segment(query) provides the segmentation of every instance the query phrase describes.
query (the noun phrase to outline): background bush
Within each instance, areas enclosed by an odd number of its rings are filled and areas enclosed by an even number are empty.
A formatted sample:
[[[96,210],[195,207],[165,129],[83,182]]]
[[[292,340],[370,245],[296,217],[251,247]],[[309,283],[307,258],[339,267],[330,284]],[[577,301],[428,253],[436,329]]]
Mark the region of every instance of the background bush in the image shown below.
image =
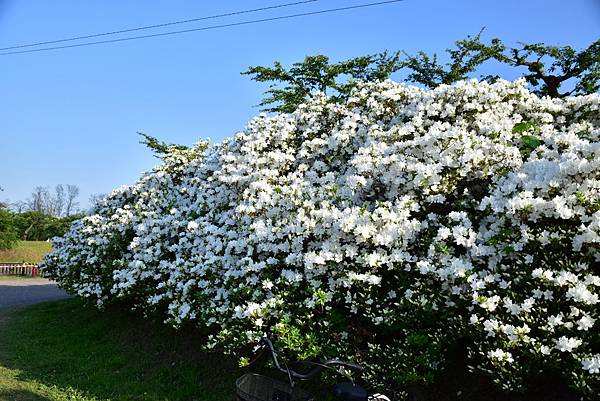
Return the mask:
[[[6,210],[0,207],[0,249],[9,249],[15,245],[18,239],[17,232],[14,226],[14,219],[13,214]]]

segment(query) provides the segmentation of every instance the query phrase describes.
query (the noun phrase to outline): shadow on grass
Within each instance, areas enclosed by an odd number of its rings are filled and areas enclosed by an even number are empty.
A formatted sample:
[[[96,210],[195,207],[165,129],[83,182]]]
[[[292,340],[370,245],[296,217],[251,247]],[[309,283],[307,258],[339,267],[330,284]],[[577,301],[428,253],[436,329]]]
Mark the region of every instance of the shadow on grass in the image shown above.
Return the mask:
[[[42,396],[37,395],[31,391],[25,390],[0,390],[0,401],[51,401],[50,399]]]
[[[188,328],[177,331],[161,323],[141,318],[121,307],[113,306],[102,312],[85,306],[76,298],[35,305],[13,312],[0,332],[0,365],[19,370],[18,380],[39,382],[51,387],[75,389],[82,394],[81,400],[96,399],[153,401],[232,400],[235,378],[240,374],[235,361],[220,354],[210,354],[200,350],[204,340],[197,330]]]
[[[197,330],[186,328],[177,331],[161,323],[140,317],[138,312],[129,312],[125,306],[113,306],[104,311],[86,307],[78,299],[67,299],[32,306],[12,312],[8,319],[0,318],[0,367],[14,369],[20,388],[39,383],[52,389],[51,398],[47,399],[26,391],[2,389],[0,379],[0,401],[53,400],[90,401],[112,400],[151,401],[230,401],[233,397],[235,379],[242,374],[235,361],[220,354],[200,351],[205,338]],[[464,349],[457,349],[448,369],[440,374],[438,380],[431,386],[409,388],[409,401],[480,401],[565,401],[579,399],[557,374],[533,378],[527,394],[508,394],[501,391],[486,377],[468,373]]]

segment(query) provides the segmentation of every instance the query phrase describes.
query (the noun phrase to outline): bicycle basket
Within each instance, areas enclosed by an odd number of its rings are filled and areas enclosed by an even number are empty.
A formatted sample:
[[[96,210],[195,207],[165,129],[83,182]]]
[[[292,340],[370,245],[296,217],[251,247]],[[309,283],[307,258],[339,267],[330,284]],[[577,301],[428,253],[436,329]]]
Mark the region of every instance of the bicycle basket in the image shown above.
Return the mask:
[[[314,398],[307,392],[297,387],[291,388],[289,384],[258,374],[247,373],[236,380],[236,392],[238,400],[249,401],[314,401]]]

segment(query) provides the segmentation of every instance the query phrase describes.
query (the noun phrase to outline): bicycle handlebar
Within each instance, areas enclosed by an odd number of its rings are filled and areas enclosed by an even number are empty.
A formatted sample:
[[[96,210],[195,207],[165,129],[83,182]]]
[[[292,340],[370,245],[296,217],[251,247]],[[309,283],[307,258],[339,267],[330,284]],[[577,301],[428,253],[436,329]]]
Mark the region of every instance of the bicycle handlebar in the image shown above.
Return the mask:
[[[329,359],[315,364],[319,365],[317,366],[306,373],[302,374],[288,368],[283,368],[278,361],[276,353],[272,343],[269,338],[263,337],[261,341],[268,349],[270,351],[272,359],[276,368],[282,372],[290,375],[293,379],[306,380],[310,379],[325,369],[332,366],[342,366],[357,372],[361,372],[365,369],[358,365],[336,359]]]

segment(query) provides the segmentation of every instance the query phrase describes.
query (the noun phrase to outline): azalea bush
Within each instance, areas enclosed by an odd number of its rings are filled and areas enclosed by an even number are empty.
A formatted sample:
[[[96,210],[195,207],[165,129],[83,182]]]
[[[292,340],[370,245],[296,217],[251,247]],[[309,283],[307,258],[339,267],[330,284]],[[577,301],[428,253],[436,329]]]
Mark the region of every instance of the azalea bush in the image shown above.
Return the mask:
[[[523,80],[498,82],[465,81],[428,90],[389,81],[359,85],[345,103],[333,103],[319,94],[290,114],[256,117],[235,137],[214,145],[202,142],[189,149],[171,148],[159,165],[133,185],[112,191],[88,216],[74,223],[68,234],[54,240],[54,250],[43,263],[44,273],[57,279],[63,287],[100,305],[123,298],[143,313],[162,312],[173,326],[191,322],[207,331],[207,348],[218,346],[233,351],[255,344],[261,336],[271,335],[290,358],[337,356],[364,364],[368,381],[397,390],[409,383],[429,381],[446,365],[448,354],[460,338],[466,342],[472,369],[489,374],[502,388],[520,390],[527,378],[541,370],[558,370],[582,394],[592,398],[600,381],[600,339],[597,322],[600,281],[600,95],[592,95],[554,99],[529,93]]]

